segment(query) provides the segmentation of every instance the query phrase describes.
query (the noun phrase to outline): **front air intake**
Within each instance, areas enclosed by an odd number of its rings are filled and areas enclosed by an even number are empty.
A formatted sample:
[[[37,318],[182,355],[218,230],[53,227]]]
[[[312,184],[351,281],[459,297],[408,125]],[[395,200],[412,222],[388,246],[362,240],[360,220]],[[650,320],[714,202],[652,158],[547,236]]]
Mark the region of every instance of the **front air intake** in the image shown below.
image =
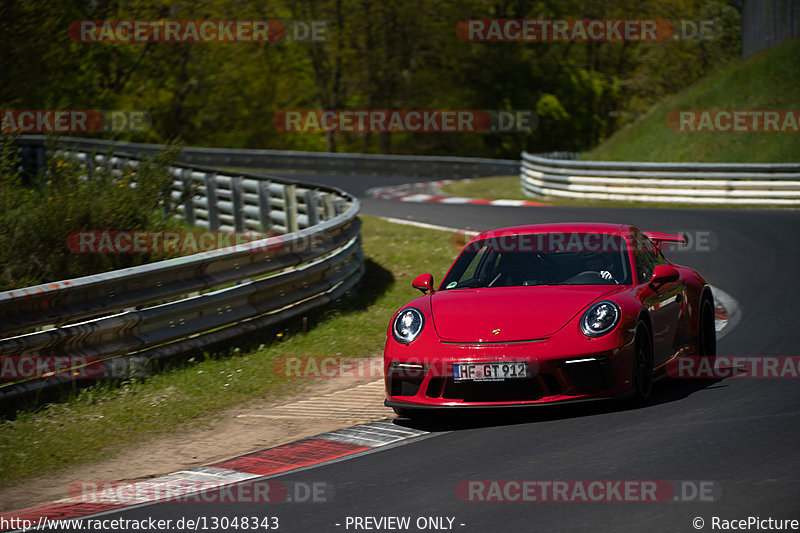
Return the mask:
[[[391,362],[387,370],[388,390],[390,396],[413,396],[418,393],[427,370],[424,364],[417,363]]]
[[[590,392],[612,388],[615,383],[615,379],[612,365],[610,360],[605,357],[593,357],[589,358],[566,360],[563,364],[568,377],[573,384],[577,392]]]

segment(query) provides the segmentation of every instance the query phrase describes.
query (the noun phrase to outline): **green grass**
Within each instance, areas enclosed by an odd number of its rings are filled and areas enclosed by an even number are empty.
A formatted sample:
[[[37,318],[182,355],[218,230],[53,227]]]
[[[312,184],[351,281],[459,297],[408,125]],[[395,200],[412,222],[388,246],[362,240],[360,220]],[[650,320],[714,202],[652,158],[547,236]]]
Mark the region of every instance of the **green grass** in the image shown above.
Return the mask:
[[[302,335],[299,319],[250,343],[259,342],[263,344],[238,348],[189,362],[156,374],[143,381],[132,381],[122,384],[103,384],[83,390],[63,401],[19,412],[13,418],[0,421],[0,486],[8,486],[27,478],[55,473],[68,467],[106,459],[143,440],[198,427],[207,427],[225,410],[252,400],[276,399],[314,384],[306,380],[292,380],[276,376],[272,369],[273,360],[282,356],[336,355],[349,356],[374,356],[382,353],[388,321],[395,309],[420,294],[409,285],[418,273],[432,272],[437,279],[444,274],[457,252],[451,244],[451,235],[445,232],[395,224],[365,215],[362,231],[367,270],[357,294],[308,318],[309,332]]]
[[[36,410],[20,413],[16,418],[0,422],[0,461],[4,466],[0,475],[0,486],[6,486],[22,479],[57,472],[67,467],[103,460],[122,450],[126,444],[137,444],[148,437],[160,434],[174,433],[177,429],[210,420],[209,415],[251,398],[268,397],[293,390],[294,385],[262,371],[270,361],[262,349],[255,353],[224,358],[211,358],[154,375],[145,382],[130,381],[122,385],[103,384],[81,391],[77,397],[64,402],[53,403]]]
[[[703,110],[716,109],[739,110],[761,110],[800,109],[800,39],[795,39],[776,47],[762,52],[744,61],[738,60],[724,66],[716,73],[701,80],[677,95],[661,101],[637,121],[618,131],[606,141],[583,156],[587,160],[691,162],[800,162],[800,132],[759,132],[745,133],[723,132],[674,132],[667,125],[667,115],[674,110]]]
[[[520,177],[518,176],[509,176],[478,178],[470,181],[458,181],[454,183],[446,184],[441,187],[442,191],[449,195],[473,198],[498,199],[525,200],[537,200],[524,194],[521,188],[520,181]]]

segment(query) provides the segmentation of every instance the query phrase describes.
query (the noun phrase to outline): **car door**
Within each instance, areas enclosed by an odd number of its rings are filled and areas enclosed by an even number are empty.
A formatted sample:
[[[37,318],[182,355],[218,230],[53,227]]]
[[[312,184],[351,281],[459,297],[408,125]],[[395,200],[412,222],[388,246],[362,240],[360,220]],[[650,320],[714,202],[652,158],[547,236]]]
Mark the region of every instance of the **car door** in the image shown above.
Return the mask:
[[[679,331],[679,323],[684,306],[683,302],[685,290],[684,282],[680,278],[676,281],[664,284],[655,291],[648,287],[655,267],[660,264],[667,264],[666,260],[649,238],[639,231],[632,232],[637,280],[641,287],[642,303],[648,310],[653,331],[654,363],[656,367],[663,363],[675,354],[676,344],[676,337]]]

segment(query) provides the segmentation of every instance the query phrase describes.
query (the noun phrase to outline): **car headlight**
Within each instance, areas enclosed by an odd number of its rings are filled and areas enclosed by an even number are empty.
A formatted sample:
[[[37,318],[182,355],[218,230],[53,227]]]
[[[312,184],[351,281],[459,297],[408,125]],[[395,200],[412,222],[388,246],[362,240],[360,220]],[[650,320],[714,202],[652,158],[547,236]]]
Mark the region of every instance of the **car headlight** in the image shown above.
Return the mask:
[[[394,337],[399,343],[407,344],[416,339],[422,331],[425,322],[423,313],[418,308],[410,307],[399,312],[396,317],[393,324],[392,331]]]
[[[586,336],[593,337],[601,336],[609,332],[616,326],[620,319],[621,313],[618,305],[610,301],[602,301],[591,305],[583,315],[580,322],[581,330]]]

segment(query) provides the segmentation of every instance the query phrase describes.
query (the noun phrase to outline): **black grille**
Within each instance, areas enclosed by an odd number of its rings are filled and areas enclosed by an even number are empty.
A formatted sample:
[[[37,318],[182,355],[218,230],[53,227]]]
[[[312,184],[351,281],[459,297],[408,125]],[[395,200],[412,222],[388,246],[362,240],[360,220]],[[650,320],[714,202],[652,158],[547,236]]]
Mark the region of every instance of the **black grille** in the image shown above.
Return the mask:
[[[539,375],[548,390],[550,396],[561,394],[562,388],[556,377],[551,374],[547,373],[541,373]]]
[[[389,383],[389,394],[392,396],[415,396],[419,390],[423,380],[422,378],[390,378]]]
[[[437,398],[441,396],[442,392],[442,387],[444,386],[445,378],[441,377],[433,377],[429,382],[428,386],[426,390],[426,394],[428,397]]]
[[[530,401],[540,399],[543,395],[543,391],[537,380],[532,378],[501,381],[469,381],[457,382],[450,378],[446,382],[442,397],[446,399],[458,399],[469,402]]]

